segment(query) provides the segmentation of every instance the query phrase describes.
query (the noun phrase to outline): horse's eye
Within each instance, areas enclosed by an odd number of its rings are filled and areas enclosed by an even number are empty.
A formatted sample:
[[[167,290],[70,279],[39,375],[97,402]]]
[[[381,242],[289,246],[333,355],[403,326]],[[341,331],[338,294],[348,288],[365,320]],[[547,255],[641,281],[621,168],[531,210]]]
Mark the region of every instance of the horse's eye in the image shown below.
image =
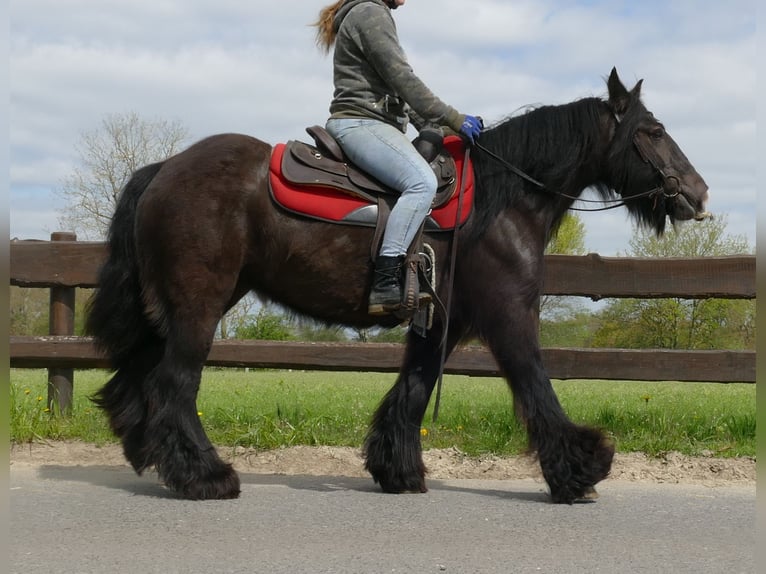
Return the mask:
[[[660,126],[658,126],[651,129],[650,134],[651,138],[655,140],[659,140],[663,138],[665,133],[663,128]]]

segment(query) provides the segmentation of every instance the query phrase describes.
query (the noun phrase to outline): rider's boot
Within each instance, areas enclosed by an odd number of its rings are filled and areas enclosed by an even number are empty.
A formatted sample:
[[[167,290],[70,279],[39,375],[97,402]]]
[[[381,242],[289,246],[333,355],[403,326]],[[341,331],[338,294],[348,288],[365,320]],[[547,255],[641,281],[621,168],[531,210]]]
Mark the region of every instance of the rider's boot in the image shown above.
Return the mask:
[[[373,282],[368,304],[368,313],[375,316],[391,314],[400,308],[402,303],[401,267],[404,261],[404,256],[379,256],[375,258]]]

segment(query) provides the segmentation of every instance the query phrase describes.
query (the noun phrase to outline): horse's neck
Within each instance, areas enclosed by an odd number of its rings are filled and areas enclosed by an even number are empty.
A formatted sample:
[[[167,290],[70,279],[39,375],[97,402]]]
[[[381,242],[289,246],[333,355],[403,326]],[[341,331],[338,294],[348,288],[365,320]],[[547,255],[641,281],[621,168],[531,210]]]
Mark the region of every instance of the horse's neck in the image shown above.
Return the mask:
[[[605,163],[605,157],[613,134],[611,114],[605,103],[597,98],[591,98],[559,106],[548,106],[529,112],[523,116],[510,119],[495,128],[496,132],[490,140],[490,151],[504,159],[506,165],[494,158],[481,158],[492,173],[505,168],[507,177],[520,178],[508,164],[543,183],[549,190],[576,196],[589,186],[597,183],[602,176],[600,171]],[[519,188],[529,193],[537,193],[535,186],[525,183]]]
[[[604,186],[606,158],[610,143],[608,108],[599,100],[594,98],[562,106],[555,106],[539,109],[495,127],[485,138],[485,145],[491,154],[477,150],[474,154],[477,179],[476,198],[478,226],[489,225],[506,210],[515,211],[529,219],[537,234],[547,237],[579,196],[591,185]],[[544,189],[539,188],[510,169],[508,163],[544,184]]]

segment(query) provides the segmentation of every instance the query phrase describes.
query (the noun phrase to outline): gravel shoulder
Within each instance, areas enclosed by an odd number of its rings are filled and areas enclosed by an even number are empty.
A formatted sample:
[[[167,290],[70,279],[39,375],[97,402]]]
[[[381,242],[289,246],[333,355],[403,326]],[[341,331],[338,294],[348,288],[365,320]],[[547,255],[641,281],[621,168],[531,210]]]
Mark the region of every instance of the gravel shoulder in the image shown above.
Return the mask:
[[[617,453],[609,480],[714,486],[739,485],[756,485],[756,460],[750,457],[737,458],[691,457],[676,453],[669,453],[660,458],[650,458],[640,453]],[[319,447],[298,446],[266,451],[251,449],[224,447],[219,448],[220,455],[233,463],[236,469],[241,473],[291,475],[367,477],[359,449],[348,447]],[[529,457],[468,456],[456,449],[432,449],[424,452],[424,459],[431,479],[534,479],[542,481],[542,476],[535,460]],[[14,445],[10,447],[10,469],[40,466],[128,466],[119,445],[99,446],[87,443],[62,441]]]

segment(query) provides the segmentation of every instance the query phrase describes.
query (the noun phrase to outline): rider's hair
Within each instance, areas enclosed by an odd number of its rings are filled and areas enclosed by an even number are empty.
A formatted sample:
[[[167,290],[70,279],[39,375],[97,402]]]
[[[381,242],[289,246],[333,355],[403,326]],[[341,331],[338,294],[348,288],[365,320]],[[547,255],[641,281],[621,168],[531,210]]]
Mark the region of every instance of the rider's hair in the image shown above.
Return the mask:
[[[334,28],[334,19],[337,12],[346,0],[338,0],[335,2],[326,6],[320,11],[318,20],[313,25],[317,27],[316,39],[316,43],[319,48],[327,54],[334,44],[337,32]]]

